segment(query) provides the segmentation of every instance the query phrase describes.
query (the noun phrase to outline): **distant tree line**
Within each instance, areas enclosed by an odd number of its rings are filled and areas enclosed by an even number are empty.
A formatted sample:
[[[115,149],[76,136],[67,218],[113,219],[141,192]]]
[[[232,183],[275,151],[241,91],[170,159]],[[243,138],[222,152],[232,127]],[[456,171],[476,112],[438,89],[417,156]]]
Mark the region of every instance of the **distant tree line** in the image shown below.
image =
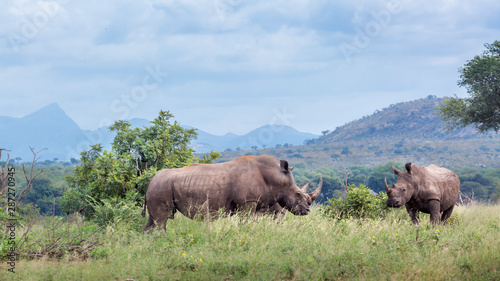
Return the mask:
[[[321,175],[323,178],[323,183],[322,194],[316,201],[320,203],[325,203],[328,198],[337,198],[344,195],[344,188],[341,183],[345,183],[347,175],[347,184],[363,184],[373,191],[374,193],[385,192],[384,178],[389,184],[396,183],[397,179],[394,174],[391,165],[399,169],[404,169],[404,163],[398,163],[390,162],[383,165],[379,165],[372,168],[368,168],[360,166],[354,166],[344,170],[328,168],[324,167],[313,170],[308,170],[305,163],[299,163],[295,165],[294,173],[294,177],[298,185],[302,185],[309,182],[311,191],[319,181]],[[485,202],[499,202],[500,198],[500,169],[492,168],[463,168],[465,169],[455,170],[461,181],[461,192],[470,197]]]
[[[284,147],[285,148],[292,147],[293,145],[294,144],[285,143],[283,144],[277,144],[276,143],[275,148],[280,148]],[[260,148],[256,145],[254,145],[249,148],[252,150],[256,150]],[[233,149],[229,147],[228,146],[225,150],[224,148],[224,152],[229,152],[233,151]],[[234,149],[234,151],[240,151],[244,150],[240,147],[238,147]],[[262,144],[261,147],[263,149],[267,148],[267,146],[266,144]]]
[[[310,182],[310,190],[315,189],[321,176],[323,179],[322,195],[315,202],[325,203],[328,198],[336,198],[344,196],[344,189],[342,185],[346,178],[347,172],[347,184],[364,184],[375,193],[385,192],[384,180],[386,177],[389,184],[397,181],[391,168],[391,164],[399,169],[404,169],[404,164],[391,162],[371,168],[356,166],[343,170],[323,167],[312,170],[307,169],[307,165],[301,162],[296,164],[293,171],[295,180],[298,186]],[[61,207],[61,201],[66,193],[72,195],[68,191],[73,184],[75,173],[75,166],[70,166],[71,162],[58,162],[48,166],[43,166],[44,172],[34,180],[32,188],[28,194],[23,200],[23,204],[33,204],[42,215],[62,215],[66,212]],[[480,201],[487,202],[500,202],[500,169],[492,168],[465,168],[460,170],[455,170],[461,181],[461,192]],[[22,181],[21,175],[17,174],[18,182]],[[36,166],[37,172],[44,164]],[[14,167],[20,168],[19,164],[14,164]]]

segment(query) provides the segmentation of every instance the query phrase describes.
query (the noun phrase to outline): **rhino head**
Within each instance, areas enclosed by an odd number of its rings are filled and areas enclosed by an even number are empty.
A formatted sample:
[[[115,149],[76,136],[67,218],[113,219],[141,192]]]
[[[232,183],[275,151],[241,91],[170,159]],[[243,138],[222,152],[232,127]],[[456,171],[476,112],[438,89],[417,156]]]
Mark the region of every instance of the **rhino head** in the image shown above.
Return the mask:
[[[307,215],[310,211],[309,207],[315,199],[319,196],[321,189],[322,183],[322,179],[321,179],[317,189],[313,192],[308,194],[306,192],[308,185],[307,184],[300,188],[295,184],[291,171],[293,170],[293,167],[289,167],[288,162],[284,160],[280,160],[280,164],[281,172],[285,175],[287,179],[284,183],[284,186],[279,189],[283,192],[277,197],[278,204],[282,207],[293,213],[295,215]]]
[[[411,198],[413,194],[414,188],[414,181],[411,170],[411,163],[407,163],[405,166],[405,171],[400,171],[391,165],[394,172],[397,176],[397,183],[392,185],[392,189],[388,185],[386,179],[384,179],[386,190],[388,197],[386,203],[388,207],[400,207],[406,204]]]
[[[315,191],[311,192],[312,193],[307,193],[307,188],[308,190],[309,183],[305,184],[302,188],[301,186],[300,189],[303,193],[307,194],[309,198],[308,198],[307,202],[309,206],[312,205],[312,204],[319,195],[321,191],[323,180],[321,176],[318,186]]]

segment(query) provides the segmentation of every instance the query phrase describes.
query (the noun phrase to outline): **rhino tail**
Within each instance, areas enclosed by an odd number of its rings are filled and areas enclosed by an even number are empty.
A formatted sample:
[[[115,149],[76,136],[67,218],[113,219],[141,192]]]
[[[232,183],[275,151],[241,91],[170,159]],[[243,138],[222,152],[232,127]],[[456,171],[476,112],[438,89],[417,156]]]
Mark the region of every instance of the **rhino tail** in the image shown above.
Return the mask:
[[[145,193],[144,205],[143,210],[141,214],[144,218],[146,215],[147,202],[146,195],[149,185],[149,182],[146,188]]]
[[[145,197],[144,204],[144,205],[142,213],[141,213],[144,218],[146,214],[146,207],[147,201]]]

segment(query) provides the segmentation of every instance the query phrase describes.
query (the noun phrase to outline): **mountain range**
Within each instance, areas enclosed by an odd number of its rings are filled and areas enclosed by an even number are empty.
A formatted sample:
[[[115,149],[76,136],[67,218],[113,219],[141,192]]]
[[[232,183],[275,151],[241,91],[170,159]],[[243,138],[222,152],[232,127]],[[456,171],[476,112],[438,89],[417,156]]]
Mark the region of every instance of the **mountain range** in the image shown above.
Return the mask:
[[[409,162],[423,165],[434,164],[449,167],[500,167],[500,138],[496,133],[481,134],[471,127],[463,128],[447,132],[445,124],[437,115],[437,107],[444,99],[431,96],[422,99],[390,105],[371,114],[338,127],[332,131],[321,136],[300,132],[288,126],[274,125],[263,126],[243,135],[228,134],[219,136],[198,130],[198,138],[192,141],[191,145],[197,153],[206,153],[213,149],[223,153],[219,161],[227,161],[243,155],[257,155],[267,153],[279,159],[286,159],[292,163],[303,163],[307,168],[328,167],[346,168],[357,165],[371,167],[392,161],[404,163]],[[89,145],[100,143],[109,150],[114,137],[107,127],[102,127],[96,130],[83,130],[56,104],[54,103],[21,118],[0,117],[0,148],[9,149],[11,159],[19,157],[24,161],[30,161],[34,158],[28,146],[34,147],[36,152],[45,147],[49,149],[41,153],[41,160],[51,160],[55,158],[66,161],[72,158],[79,158],[81,151],[88,150]],[[143,119],[128,120],[134,128],[148,126],[150,121]],[[1,161],[6,159],[4,153]]]
[[[39,154],[41,160],[51,160],[55,159],[67,161],[73,158],[79,159],[81,151],[88,150],[90,145],[101,143],[105,149],[110,149],[115,133],[109,131],[109,127],[102,127],[95,130],[82,130],[64,111],[57,103],[53,103],[21,118],[17,118],[0,116],[0,148],[4,148],[9,150],[10,159],[21,158],[23,162],[32,160],[34,156],[29,147],[33,147],[35,152],[48,148]],[[315,139],[318,135],[300,132],[289,126],[277,125],[267,125],[256,129],[244,135],[236,135],[231,133],[221,136],[211,134],[198,129],[198,138],[192,141],[191,145],[197,153],[206,153],[212,150],[222,151],[227,150],[244,150],[267,147],[272,147],[283,144],[300,145],[307,139]],[[136,118],[129,120],[133,127],[144,127],[150,124],[149,120]],[[1,160],[6,160],[5,153]]]

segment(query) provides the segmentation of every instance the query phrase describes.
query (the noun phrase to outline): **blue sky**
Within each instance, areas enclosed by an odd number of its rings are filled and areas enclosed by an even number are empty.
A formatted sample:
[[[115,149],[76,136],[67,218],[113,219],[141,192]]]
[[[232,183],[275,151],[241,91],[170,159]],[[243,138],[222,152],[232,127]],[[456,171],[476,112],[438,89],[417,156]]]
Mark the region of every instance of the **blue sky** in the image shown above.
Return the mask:
[[[467,96],[465,90],[457,86],[459,67],[484,50],[484,44],[500,39],[500,6],[497,1],[395,1],[257,0],[198,0],[48,1],[4,0],[0,12],[0,93],[0,116],[21,117],[56,101],[83,129],[94,129],[118,119],[144,118],[153,119],[160,110],[170,110],[181,124],[189,125],[214,134],[236,133],[243,134],[257,127],[270,124],[286,124],[305,132],[316,133],[339,126],[397,102],[408,101],[429,96]]]

